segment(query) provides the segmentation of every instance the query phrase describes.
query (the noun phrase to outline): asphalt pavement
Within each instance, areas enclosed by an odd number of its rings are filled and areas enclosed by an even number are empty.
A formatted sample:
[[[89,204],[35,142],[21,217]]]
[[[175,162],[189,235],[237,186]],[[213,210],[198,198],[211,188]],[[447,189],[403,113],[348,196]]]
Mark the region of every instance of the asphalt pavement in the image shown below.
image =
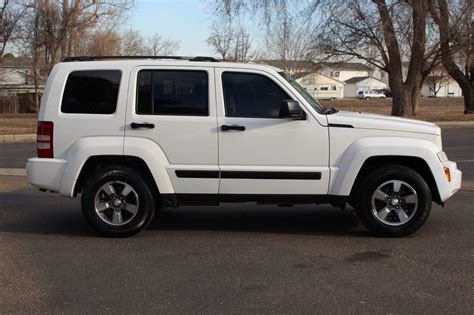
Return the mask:
[[[109,239],[96,236],[82,217],[79,200],[64,198],[56,194],[42,193],[26,184],[24,177],[0,177],[0,313],[9,313],[265,313],[474,313],[474,190],[468,187],[474,182],[474,128],[443,129],[444,146],[449,158],[458,162],[464,176],[463,188],[443,208],[434,204],[430,218],[422,229],[414,235],[398,239],[372,237],[361,225],[352,211],[342,211],[326,206],[301,206],[285,208],[239,204],[216,207],[185,207],[160,212],[148,229],[135,237],[124,239]],[[0,144],[0,168],[20,167],[34,151],[34,144],[8,145]]]
[[[0,143],[0,168],[25,168],[28,157],[34,157],[37,155],[36,150],[36,142],[26,142],[22,143]]]

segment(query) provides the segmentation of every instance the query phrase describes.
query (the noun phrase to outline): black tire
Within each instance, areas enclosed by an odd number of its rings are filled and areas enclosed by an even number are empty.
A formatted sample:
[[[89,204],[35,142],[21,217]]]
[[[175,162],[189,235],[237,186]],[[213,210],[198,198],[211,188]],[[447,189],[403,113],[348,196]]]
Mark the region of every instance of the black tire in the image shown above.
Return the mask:
[[[366,100],[370,100],[370,97],[365,97]]]
[[[399,237],[411,234],[417,231],[426,221],[431,211],[432,195],[429,186],[421,175],[414,170],[408,167],[400,165],[386,165],[367,173],[365,177],[360,183],[358,192],[356,208],[357,213],[362,223],[369,231],[378,236]],[[397,195],[397,192],[390,192],[390,185],[396,186],[390,181],[397,182],[403,182],[402,187],[397,197],[392,198],[393,194]],[[404,194],[407,198],[408,194],[413,195],[413,189],[416,193],[417,205],[404,202],[409,200],[401,196]],[[380,191],[383,189],[388,190],[385,201],[375,197],[376,190]],[[407,208],[405,212],[406,217],[402,219],[398,214],[400,210],[400,208]],[[377,215],[385,215],[388,211],[388,215],[382,221],[392,221],[387,224],[378,219]],[[381,210],[390,209],[383,213],[376,210],[379,206]],[[395,199],[394,201],[399,209],[395,209],[391,199]],[[373,196],[376,200],[373,206]],[[407,220],[404,224],[402,220]]]
[[[89,223],[101,234],[110,237],[127,237],[138,233],[144,228],[146,228],[153,218],[155,211],[155,201],[153,191],[148,180],[144,180],[145,176],[134,170],[123,166],[111,166],[99,170],[87,181],[84,187],[81,198],[82,212]],[[110,213],[111,210],[113,217],[115,208],[109,207],[100,214],[96,210],[96,198],[100,193],[106,198],[111,197],[102,190],[103,185],[107,186],[106,183],[113,183],[118,190],[122,184],[126,184],[133,188],[132,196],[127,198],[133,198],[131,202],[136,204],[135,213],[128,212],[127,207],[122,210],[116,210],[120,213],[120,220],[125,221],[120,225],[113,225],[113,222],[107,223],[107,219],[112,220]],[[119,192],[112,194],[114,199],[118,198]],[[108,199],[108,204],[112,202]],[[127,201],[122,204],[127,205]],[[128,220],[125,216],[123,215],[128,215]]]

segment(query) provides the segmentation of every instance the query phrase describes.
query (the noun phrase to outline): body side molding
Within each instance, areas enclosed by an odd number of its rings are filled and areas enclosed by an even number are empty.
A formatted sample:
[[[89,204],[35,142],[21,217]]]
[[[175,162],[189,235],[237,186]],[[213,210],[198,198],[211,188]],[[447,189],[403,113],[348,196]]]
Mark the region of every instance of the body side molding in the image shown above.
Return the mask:
[[[219,172],[221,178],[228,179],[270,179],[301,180],[321,180],[321,172],[294,172],[272,171],[220,171],[194,170],[176,170],[175,173],[178,178],[219,178]]]

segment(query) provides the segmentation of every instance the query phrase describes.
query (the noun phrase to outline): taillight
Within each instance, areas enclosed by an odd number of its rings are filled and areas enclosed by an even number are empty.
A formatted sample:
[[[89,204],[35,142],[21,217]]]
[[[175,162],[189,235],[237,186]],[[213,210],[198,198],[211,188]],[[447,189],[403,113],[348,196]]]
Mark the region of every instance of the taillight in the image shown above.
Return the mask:
[[[53,145],[53,132],[54,126],[53,122],[45,121],[39,121],[37,129],[37,154],[39,158],[54,158]]]

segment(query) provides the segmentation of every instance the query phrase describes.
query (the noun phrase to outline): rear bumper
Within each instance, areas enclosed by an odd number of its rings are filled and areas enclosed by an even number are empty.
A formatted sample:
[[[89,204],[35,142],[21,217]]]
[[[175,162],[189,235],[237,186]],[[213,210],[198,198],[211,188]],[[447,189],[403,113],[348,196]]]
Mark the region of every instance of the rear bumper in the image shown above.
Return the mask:
[[[66,164],[66,161],[61,159],[32,158],[28,159],[26,170],[27,170],[27,178],[30,184],[36,187],[50,191],[56,192],[60,191],[61,182]]]

